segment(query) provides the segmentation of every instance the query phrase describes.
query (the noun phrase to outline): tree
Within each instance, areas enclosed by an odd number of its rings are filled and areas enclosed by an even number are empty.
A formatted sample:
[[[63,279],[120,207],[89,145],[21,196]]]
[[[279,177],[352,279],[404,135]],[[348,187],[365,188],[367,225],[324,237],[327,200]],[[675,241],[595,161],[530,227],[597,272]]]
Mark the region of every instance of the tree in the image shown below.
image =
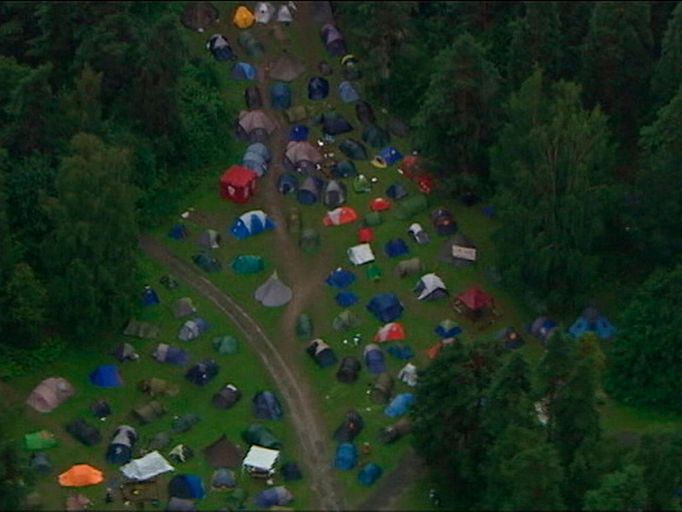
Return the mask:
[[[680,72],[682,69],[682,4],[677,3],[670,20],[661,45],[661,56],[655,66],[652,80],[651,89],[657,105],[661,106],[667,104],[673,97],[677,93],[680,86]]]
[[[4,403],[0,410],[0,510],[20,510],[23,504],[24,499],[28,494],[33,483],[30,475],[21,462],[15,441],[12,437],[11,432],[14,427],[15,418],[21,417],[18,410],[8,409]]]
[[[633,463],[643,467],[643,480],[648,500],[645,509],[650,510],[673,510],[679,508],[678,499],[675,495],[682,475],[681,467],[682,457],[682,438],[679,434],[658,433],[654,434],[644,434],[640,439],[638,448],[633,459]]]
[[[560,77],[568,81],[574,81],[576,77],[580,75],[583,43],[588,32],[593,8],[596,3],[585,1],[572,1],[561,1],[557,2],[558,6],[562,38],[562,59]]]
[[[672,269],[662,269],[651,274],[634,294],[622,314],[618,342],[613,344],[607,354],[609,362],[605,377],[605,389],[615,397],[627,403],[647,405],[666,410],[682,411],[682,397],[679,392],[679,369],[682,365],[682,354],[679,349],[679,334],[682,330],[682,317],[679,313],[682,303],[682,264]]]
[[[595,242],[603,233],[605,220],[616,197],[615,179],[613,175],[613,150],[605,116],[597,109],[586,111],[581,108],[580,86],[562,81],[555,84],[547,84],[539,68],[509,100],[506,110],[508,120],[501,130],[497,143],[491,150],[491,171],[497,187],[497,203],[502,224],[495,236],[500,252],[500,269],[504,279],[511,285],[533,297],[543,297],[549,306],[564,306],[581,302],[597,274],[600,259],[595,254]]]
[[[20,263],[15,266],[13,273],[10,277],[3,294],[2,307],[5,319],[3,326],[6,334],[5,339],[8,343],[23,347],[37,345],[42,339],[42,330],[44,326],[47,297],[46,291],[41,282],[36,278],[31,267],[25,263]]]
[[[7,204],[5,186],[5,175],[8,162],[7,152],[0,148],[0,249],[0,280],[0,290],[2,290],[7,279],[11,268],[13,266],[15,258],[14,242],[7,216]]]
[[[434,72],[415,120],[417,142],[424,153],[429,154],[440,168],[452,174],[459,173],[485,175],[487,171],[486,149],[491,141],[496,115],[496,103],[500,76],[494,65],[486,59],[485,51],[470,34],[466,33],[457,38],[452,45],[441,51],[436,58]]]
[[[587,492],[585,499],[585,510],[591,510],[602,511],[607,510],[630,511],[639,511],[644,509],[646,504],[646,492],[643,481],[643,467],[631,464],[626,466],[622,470],[611,473],[604,477],[599,488]]]

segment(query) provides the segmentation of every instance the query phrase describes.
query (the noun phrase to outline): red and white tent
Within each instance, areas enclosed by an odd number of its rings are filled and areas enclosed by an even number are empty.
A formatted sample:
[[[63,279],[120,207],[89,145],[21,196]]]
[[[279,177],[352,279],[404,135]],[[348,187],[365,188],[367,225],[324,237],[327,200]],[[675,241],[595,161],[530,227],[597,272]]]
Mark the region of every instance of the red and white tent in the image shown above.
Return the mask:
[[[395,322],[390,323],[386,324],[378,330],[374,338],[374,341],[381,342],[404,340],[406,336],[402,324]]]
[[[323,220],[324,226],[334,226],[341,225],[353,222],[357,220],[358,216],[356,212],[353,208],[347,207],[339,207],[327,213]]]

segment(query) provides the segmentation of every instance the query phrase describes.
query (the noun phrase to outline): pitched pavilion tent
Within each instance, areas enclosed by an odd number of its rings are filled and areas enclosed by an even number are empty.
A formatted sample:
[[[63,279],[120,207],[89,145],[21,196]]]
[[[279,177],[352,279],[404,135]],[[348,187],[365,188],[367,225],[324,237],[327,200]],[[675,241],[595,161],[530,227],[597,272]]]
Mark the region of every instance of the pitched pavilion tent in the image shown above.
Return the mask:
[[[355,108],[356,117],[361,124],[368,126],[374,124],[376,120],[374,112],[370,104],[363,100],[361,100],[356,103]]]
[[[176,470],[158,451],[153,451],[140,458],[132,460],[120,468],[125,477],[134,481],[145,481],[167,472]]]
[[[228,409],[235,405],[242,397],[241,391],[233,384],[227,384],[212,396],[212,403],[216,408],[223,409]]]
[[[374,295],[365,308],[374,315],[378,320],[384,323],[388,323],[397,320],[402,314],[404,308],[396,295],[391,293],[379,293]]]
[[[35,410],[42,413],[49,413],[60,405],[75,393],[73,386],[65,379],[61,377],[51,377],[44,380],[34,388],[27,399],[26,403]]]
[[[308,141],[291,141],[288,142],[283,163],[286,169],[290,171],[299,168],[306,170],[314,170],[316,164],[322,161],[322,155],[317,147],[313,145]]]
[[[339,95],[342,102],[347,103],[351,103],[359,100],[360,96],[357,90],[350,81],[347,80],[340,83],[338,89]]]
[[[233,66],[230,73],[230,78],[236,80],[254,80],[256,77],[256,70],[251,64],[243,62],[236,62]]]
[[[198,1],[200,2],[188,2],[181,15],[181,21],[182,25],[189,29],[202,32],[212,24],[218,20],[219,16],[218,9],[212,4],[209,2]]]
[[[305,72],[306,68],[299,60],[287,53],[285,53],[279,57],[270,65],[270,69],[268,73],[268,77],[273,80],[278,80],[286,82],[290,82],[298,78]]]
[[[245,97],[245,102],[248,110],[255,109],[259,109],[263,108],[263,104],[262,95],[258,86],[253,85],[246,88],[244,93]]]
[[[364,421],[361,415],[356,410],[349,410],[345,415],[344,419],[334,432],[333,437],[337,442],[352,442],[355,437],[361,432],[364,426]]]
[[[308,85],[308,99],[315,101],[321,100],[327,98],[329,91],[329,84],[328,80],[322,77],[314,77],[309,80]]]
[[[298,178],[296,174],[290,173],[283,173],[278,177],[277,184],[278,191],[284,195],[291,193],[296,192],[298,188]]]
[[[369,397],[372,402],[376,404],[383,404],[388,403],[392,393],[394,385],[394,380],[391,374],[387,372],[384,372],[379,374],[376,380],[370,389]]]
[[[208,229],[200,234],[199,238],[198,243],[202,248],[209,249],[217,249],[220,247],[221,237],[219,233],[216,230]]]
[[[375,124],[371,123],[366,125],[362,135],[362,140],[372,147],[375,148],[381,148],[386,146],[390,141],[390,136],[387,131]]]
[[[227,61],[236,60],[236,56],[234,54],[230,44],[226,37],[220,34],[215,34],[210,37],[206,44],[206,48],[210,51],[215,60],[220,61]]]
[[[353,160],[367,160],[368,156],[367,151],[363,144],[355,139],[350,138],[345,140],[339,144],[339,150],[345,155],[349,158]]]
[[[423,265],[419,257],[409,259],[400,261],[397,265],[395,271],[397,276],[401,278],[417,275],[423,271]]]
[[[339,382],[346,383],[352,383],[356,381],[361,368],[361,363],[356,357],[350,356],[345,356],[342,360],[336,374],[336,377]]]
[[[214,442],[202,450],[206,458],[209,465],[213,468],[230,468],[232,469],[240,467],[244,454],[242,450],[235,444],[228,440],[227,436],[223,434]]]
[[[478,251],[476,245],[460,233],[456,233],[454,236],[444,242],[438,256],[438,260],[458,267],[472,264],[478,260]]]
[[[581,338],[586,333],[591,332],[601,339],[607,339],[615,335],[616,329],[605,316],[601,314],[597,308],[590,306],[583,310],[581,314],[571,326],[568,331],[571,336],[577,339]]]
[[[323,195],[323,203],[327,208],[334,209],[343,205],[346,201],[347,190],[345,184],[342,183],[335,180],[330,180],[326,186]]]
[[[256,445],[272,449],[279,449],[282,447],[282,443],[278,439],[268,428],[258,423],[253,423],[246,430],[242,432],[242,438],[248,445]]]
[[[282,407],[276,395],[271,391],[260,391],[253,396],[252,403],[252,412],[255,417],[262,420],[280,420],[283,415]]]
[[[177,300],[174,305],[173,309],[174,317],[178,319],[194,314],[197,310],[192,301],[191,297],[184,297]]]
[[[269,135],[273,133],[276,127],[273,121],[261,110],[244,110],[239,113],[237,136],[241,139],[253,142],[264,142]]]
[[[347,52],[344,39],[337,27],[332,23],[328,23],[322,26],[320,33],[321,38],[327,52],[331,56],[340,57],[344,56]]]
[[[319,115],[314,121],[315,124],[321,124],[323,133],[327,135],[335,136],[352,131],[353,127],[342,115],[335,111],[328,111]]]
[[[183,366],[189,363],[189,357],[186,351],[180,348],[169,345],[168,344],[160,343],[156,348],[153,354],[153,356],[157,361],[172,364],[179,366]]]
[[[238,28],[242,29],[246,29],[252,26],[255,22],[255,17],[253,13],[244,5],[240,5],[236,10],[233,18],[233,22]]]
[[[239,240],[243,240],[251,236],[274,229],[275,225],[263,210],[252,210],[243,214],[236,219],[230,229],[232,235]]]
[[[137,337],[143,339],[156,339],[160,333],[160,328],[158,325],[148,322],[143,322],[131,319],[128,323],[123,333],[126,336]]]
[[[257,2],[254,12],[256,23],[265,24],[269,23],[273,18],[276,12],[276,10],[273,4],[269,2]]]
[[[375,261],[375,257],[370,245],[371,244],[366,243],[364,244],[359,244],[348,249],[347,254],[350,261],[355,265],[361,265]]]
[[[297,199],[300,204],[309,205],[315,204],[319,199],[322,189],[323,181],[315,176],[308,175],[299,187],[296,193]]]
[[[277,110],[285,110],[292,106],[292,95],[291,90],[287,84],[283,82],[276,82],[271,86],[270,93],[270,104],[272,109]]]
[[[264,261],[262,257],[255,255],[239,255],[231,262],[231,267],[236,274],[252,274],[260,272],[264,269]]]
[[[444,283],[440,277],[434,273],[429,273],[422,276],[417,283],[413,291],[417,297],[418,300],[427,300],[427,301],[440,299],[448,297],[449,293]]]
[[[264,306],[267,307],[279,307],[288,303],[291,299],[293,295],[291,288],[286,285],[279,279],[276,270],[268,279],[265,283],[258,287],[254,293],[254,298]]]
[[[311,341],[306,349],[306,353],[315,361],[320,368],[326,368],[335,365],[337,361],[336,355],[331,347],[321,339],[318,338]]]

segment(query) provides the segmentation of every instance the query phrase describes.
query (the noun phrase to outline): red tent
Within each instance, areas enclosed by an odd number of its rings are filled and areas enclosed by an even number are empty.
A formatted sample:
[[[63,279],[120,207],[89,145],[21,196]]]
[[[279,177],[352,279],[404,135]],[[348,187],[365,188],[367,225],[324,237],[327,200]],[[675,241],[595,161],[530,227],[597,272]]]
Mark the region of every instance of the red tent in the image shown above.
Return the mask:
[[[393,341],[402,340],[406,337],[403,325],[397,322],[392,322],[387,324],[380,328],[374,338],[374,341],[381,342]]]
[[[361,243],[368,243],[374,240],[374,234],[372,228],[366,227],[365,227],[358,230],[358,242]]]
[[[234,165],[225,171],[220,180],[220,194],[223,199],[231,200],[237,203],[246,203],[254,193],[256,184],[257,174],[252,170],[238,165]]]
[[[377,212],[384,211],[390,209],[391,205],[390,201],[382,197],[378,197],[371,201],[370,206],[370,210]]]
[[[486,293],[476,286],[474,286],[461,293],[457,297],[457,299],[472,312],[477,312],[489,307],[492,307],[494,301],[493,297]]]

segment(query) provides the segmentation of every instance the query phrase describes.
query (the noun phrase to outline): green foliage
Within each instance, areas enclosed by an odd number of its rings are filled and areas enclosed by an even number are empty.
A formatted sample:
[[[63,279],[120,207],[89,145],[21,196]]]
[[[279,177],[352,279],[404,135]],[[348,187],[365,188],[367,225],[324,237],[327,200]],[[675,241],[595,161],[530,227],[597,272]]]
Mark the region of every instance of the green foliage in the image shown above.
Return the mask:
[[[639,446],[632,461],[643,468],[643,480],[648,500],[646,510],[679,510],[679,500],[675,495],[682,477],[682,437],[678,434],[657,433],[659,434],[645,434],[640,440]]]
[[[597,109],[589,112],[582,109],[580,99],[580,87],[571,83],[546,84],[541,70],[537,70],[509,100],[506,110],[508,120],[501,130],[497,143],[491,150],[491,171],[497,185],[497,203],[502,224],[496,236],[500,251],[500,269],[507,283],[537,299],[541,298],[551,307],[566,306],[581,302],[596,278],[599,268],[599,258],[594,252],[595,242],[604,232],[604,220],[613,204],[616,193],[613,172],[613,151],[605,116]]]
[[[0,401],[0,443],[0,510],[20,510],[25,497],[30,491],[33,483],[30,475],[21,460],[11,433],[13,424],[19,416],[15,410],[7,408],[4,401]]]
[[[680,75],[682,68],[682,4],[677,3],[670,20],[662,42],[661,52],[661,56],[655,67],[652,79],[651,89],[657,105],[661,106],[669,102],[678,91],[680,86]]]
[[[52,338],[42,343],[38,346],[28,348],[11,346],[6,344],[0,344],[0,380],[6,381],[44,369],[45,366],[58,360],[68,347],[65,341],[58,338]]]
[[[643,510],[646,503],[646,491],[643,481],[643,467],[635,465],[627,465],[622,470],[605,475],[599,488],[588,492],[585,499],[585,510],[594,510],[601,511],[605,510],[636,511]]]
[[[31,267],[24,263],[18,263],[14,269],[3,292],[0,304],[4,313],[5,320],[3,324],[5,342],[18,346],[34,346],[41,341],[45,318],[47,295],[45,288],[35,276]]]

